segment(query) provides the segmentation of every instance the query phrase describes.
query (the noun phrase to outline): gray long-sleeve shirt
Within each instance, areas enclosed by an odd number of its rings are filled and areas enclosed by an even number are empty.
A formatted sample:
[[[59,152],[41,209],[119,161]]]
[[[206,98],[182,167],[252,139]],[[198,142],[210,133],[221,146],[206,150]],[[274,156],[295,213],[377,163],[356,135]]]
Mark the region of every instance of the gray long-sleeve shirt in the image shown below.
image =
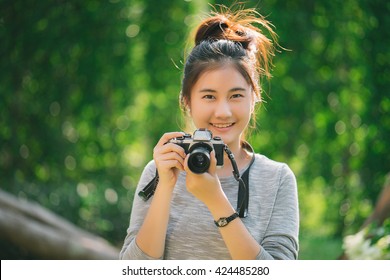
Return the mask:
[[[250,169],[249,178],[249,201],[248,216],[241,219],[250,233],[262,247],[256,259],[297,259],[298,249],[299,215],[296,179],[292,171],[286,164],[273,161],[262,155],[256,154],[254,162]],[[219,260],[232,259],[218,229],[213,222],[213,217],[205,205],[186,190],[185,183],[186,173],[181,171],[176,185],[174,189],[166,238],[164,259],[196,259],[200,260],[213,259]],[[130,220],[130,225],[120,255],[120,259],[152,259],[137,246],[135,238],[143,222],[153,197],[145,202],[136,194],[154,178],[156,169],[155,164],[152,160],[145,168],[138,185],[134,199]],[[237,205],[238,182],[232,177],[220,178],[221,185],[227,197],[233,206]]]

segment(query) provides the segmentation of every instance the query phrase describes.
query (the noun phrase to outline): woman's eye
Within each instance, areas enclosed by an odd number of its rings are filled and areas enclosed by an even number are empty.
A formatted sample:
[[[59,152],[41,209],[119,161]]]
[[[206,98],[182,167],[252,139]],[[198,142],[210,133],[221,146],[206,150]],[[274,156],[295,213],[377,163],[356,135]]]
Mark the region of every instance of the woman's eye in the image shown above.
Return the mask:
[[[244,96],[241,94],[234,94],[230,97],[233,98],[240,98]]]
[[[214,96],[212,95],[207,95],[203,96],[203,99],[214,99]]]

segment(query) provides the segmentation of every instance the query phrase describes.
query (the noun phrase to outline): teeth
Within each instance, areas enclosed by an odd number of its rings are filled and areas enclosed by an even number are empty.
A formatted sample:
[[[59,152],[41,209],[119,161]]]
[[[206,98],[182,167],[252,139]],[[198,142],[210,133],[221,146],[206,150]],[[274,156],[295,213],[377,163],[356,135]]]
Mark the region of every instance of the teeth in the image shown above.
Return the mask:
[[[227,124],[211,124],[215,127],[220,128],[225,128],[233,125],[233,123],[229,123]]]

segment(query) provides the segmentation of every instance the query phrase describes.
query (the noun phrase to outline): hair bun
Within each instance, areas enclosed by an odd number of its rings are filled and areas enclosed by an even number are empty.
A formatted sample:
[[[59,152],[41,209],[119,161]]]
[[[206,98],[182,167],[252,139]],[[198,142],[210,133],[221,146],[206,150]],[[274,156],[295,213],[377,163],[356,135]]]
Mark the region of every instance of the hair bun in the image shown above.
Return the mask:
[[[252,29],[243,25],[238,21],[234,18],[230,19],[223,14],[218,14],[203,21],[199,26],[195,36],[195,46],[206,40],[219,40],[223,39],[228,40],[235,42],[239,42],[243,47],[245,49],[249,49],[250,43],[254,40],[256,40]]]
[[[277,41],[277,36],[273,29],[273,25],[254,9],[243,9],[240,7],[234,10],[221,6],[221,12],[215,11],[200,23],[195,30],[195,47],[204,41],[211,41],[226,40],[238,43],[247,51],[248,57],[258,65],[260,72],[268,77],[271,77],[269,66],[272,66],[272,58],[274,54],[275,45],[278,46]],[[270,35],[270,39],[265,35],[264,31]]]
[[[215,16],[208,19],[207,19],[201,23],[196,33],[195,40],[195,44],[197,45],[201,42],[207,40],[213,40],[226,39],[225,34],[225,30],[228,29],[229,25],[227,21],[227,19],[222,16]]]

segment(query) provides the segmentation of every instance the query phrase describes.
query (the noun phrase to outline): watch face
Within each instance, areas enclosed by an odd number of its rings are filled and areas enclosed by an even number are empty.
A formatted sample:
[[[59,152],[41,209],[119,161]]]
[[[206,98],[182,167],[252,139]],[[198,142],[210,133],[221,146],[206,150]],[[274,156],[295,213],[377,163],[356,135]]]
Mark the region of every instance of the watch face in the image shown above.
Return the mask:
[[[222,218],[224,219],[220,219],[218,222],[219,226],[222,227],[227,225],[228,223],[226,219],[227,218]]]

